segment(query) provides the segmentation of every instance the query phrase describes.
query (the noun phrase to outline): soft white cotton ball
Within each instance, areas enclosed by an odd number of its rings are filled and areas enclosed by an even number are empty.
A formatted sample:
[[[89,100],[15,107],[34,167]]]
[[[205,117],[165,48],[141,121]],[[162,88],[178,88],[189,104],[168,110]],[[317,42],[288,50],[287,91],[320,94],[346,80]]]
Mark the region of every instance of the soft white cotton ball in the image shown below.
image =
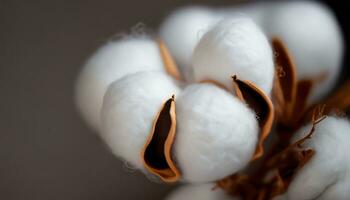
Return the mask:
[[[328,117],[317,125],[314,133],[311,139],[306,141],[304,145],[305,147],[315,149],[316,153],[306,165],[297,172],[296,176],[291,183],[286,194],[289,200],[324,199],[347,199],[350,195],[350,159],[349,155],[350,147],[349,143],[350,139],[350,122],[346,119],[332,117]],[[308,133],[311,127],[308,126],[301,129],[295,138],[295,140],[302,138],[306,134]]]
[[[205,34],[200,41],[195,49],[193,56],[193,70],[195,80],[199,81],[209,79],[217,81],[229,88],[232,88],[232,81],[231,76],[236,75],[243,80],[248,80],[254,83],[267,94],[269,94],[272,87],[274,72],[274,67],[272,50],[268,41],[264,34],[261,31],[249,18],[230,18],[222,21]]]
[[[118,79],[128,74],[140,71],[153,70],[157,70],[164,71],[163,62],[160,56],[157,43],[152,39],[146,36],[141,36],[137,37],[132,37],[115,41],[111,41],[103,46],[89,59],[79,75],[76,86],[76,104],[83,117],[95,130],[99,130],[100,118],[100,110],[102,105],[103,97],[109,84]]]
[[[237,98],[223,89],[211,84],[193,84],[184,89],[177,98],[176,102],[177,120],[177,133],[174,145],[174,152],[175,158],[185,181],[190,182],[205,182],[216,181],[234,173],[241,169],[250,161],[255,150],[258,134],[258,124],[254,113],[243,103]]]
[[[215,15],[206,7],[195,6],[193,7],[186,7],[186,8],[177,10],[167,17],[160,27],[160,35],[167,45],[173,55],[175,59],[178,63],[180,70],[184,75],[187,80],[191,80],[191,67],[190,69],[192,54],[193,50],[203,34],[217,21]]]
[[[173,94],[175,95],[178,93],[179,89],[169,76],[160,72],[139,72],[134,74],[128,75],[121,79],[116,81],[109,87],[105,96],[101,114],[101,124],[102,128],[101,135],[114,154],[124,159],[134,166],[143,169],[143,164],[140,155],[142,149],[150,133],[153,122],[163,105]]]
[[[239,199],[234,197],[227,195],[223,189],[217,188],[213,189],[216,185],[212,183],[208,183],[206,184],[205,184],[184,185],[178,188],[169,194],[165,199],[166,200],[237,200]]]
[[[268,34],[280,37],[286,44],[295,59],[299,79],[306,79],[324,74],[328,76],[325,81],[318,85],[312,96],[312,100],[318,99],[326,94],[335,84],[340,71],[343,52],[343,40],[340,28],[334,15],[327,7],[317,2],[301,1],[292,2],[276,4],[273,9],[269,9],[269,13],[268,22],[264,28]]]

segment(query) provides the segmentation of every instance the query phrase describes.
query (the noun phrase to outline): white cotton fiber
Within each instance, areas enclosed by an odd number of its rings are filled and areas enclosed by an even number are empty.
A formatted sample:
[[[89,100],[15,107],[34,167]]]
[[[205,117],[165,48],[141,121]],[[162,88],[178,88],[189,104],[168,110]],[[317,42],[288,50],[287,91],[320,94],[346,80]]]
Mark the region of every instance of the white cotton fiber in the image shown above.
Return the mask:
[[[248,80],[254,83],[267,94],[269,94],[272,87],[274,72],[274,67],[272,50],[268,40],[262,32],[251,19],[242,17],[240,18],[236,18],[226,19],[220,22],[204,35],[194,50],[193,59],[193,71],[195,80],[200,81],[209,79],[214,80],[224,85],[228,88],[232,88],[232,75],[236,75],[242,80]]]
[[[217,21],[214,16],[208,8],[204,7],[196,6],[198,7],[187,7],[183,9],[180,9],[171,14],[162,24],[160,27],[160,35],[170,50],[178,64],[180,70],[184,75],[187,80],[191,80],[191,67],[190,69],[192,54],[193,50],[200,39],[205,32],[207,32],[208,28]]]
[[[185,88],[176,99],[177,125],[177,133],[174,145],[174,155],[183,177],[184,181],[191,182],[205,182],[216,181],[234,173],[241,169],[250,161],[255,150],[258,134],[258,124],[254,113],[243,103],[234,96],[226,91],[212,84],[193,84]]]
[[[340,28],[335,17],[329,8],[319,3],[307,1],[295,1],[297,2],[278,3],[271,9],[269,9],[269,21],[264,28],[267,33],[272,36],[278,36],[284,41],[295,59],[299,79],[306,79],[324,74],[328,76],[316,89],[312,95],[312,100],[318,99],[326,94],[334,86],[340,71],[342,58],[344,49],[343,44],[343,40]]]
[[[163,62],[160,56],[157,43],[152,39],[146,36],[141,36],[137,37],[131,37],[115,41],[110,41],[95,52],[93,56],[87,61],[78,78],[76,86],[76,104],[83,117],[95,130],[99,130],[100,116],[100,111],[102,104],[103,97],[109,84],[118,79],[128,74],[140,71],[155,70],[164,71]]]
[[[315,149],[316,153],[312,159],[299,171],[293,181],[292,181],[286,194],[289,200],[297,200],[318,199],[347,199],[350,195],[350,159],[349,155],[350,147],[350,122],[346,119],[332,117],[328,117],[317,125],[314,133],[311,139],[306,141],[304,145],[305,147]],[[311,126],[308,126],[301,129],[294,140],[301,138],[310,131]]]
[[[214,183],[209,183],[205,184],[201,184],[185,185],[181,186],[170,193],[165,199],[166,200],[238,200],[238,198],[233,197],[226,194],[224,190],[223,190],[219,188],[212,189],[216,186],[215,185]]]
[[[139,72],[134,74],[128,75],[116,81],[109,87],[105,96],[101,116],[101,124],[102,128],[101,135],[103,139],[107,144],[115,155],[122,158],[137,168],[143,169],[143,164],[141,158],[141,150],[145,144],[148,137],[151,131],[151,128],[156,117],[163,105],[173,94],[176,95],[178,93],[179,89],[169,76],[161,72]]]

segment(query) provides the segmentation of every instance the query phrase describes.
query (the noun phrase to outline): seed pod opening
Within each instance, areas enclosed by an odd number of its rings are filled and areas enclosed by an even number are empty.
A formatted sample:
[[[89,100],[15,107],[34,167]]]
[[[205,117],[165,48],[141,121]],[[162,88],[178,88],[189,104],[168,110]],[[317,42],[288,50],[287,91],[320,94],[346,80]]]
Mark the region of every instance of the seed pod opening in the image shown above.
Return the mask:
[[[176,131],[176,116],[175,109],[174,96],[166,101],[163,106],[158,115],[155,119],[151,132],[147,141],[141,153],[142,159],[144,163],[145,168],[150,172],[158,176],[166,182],[174,182],[180,179],[180,174],[172,158],[171,152],[174,139]]]
[[[244,81],[239,79],[235,76],[233,76],[233,85],[237,96],[244,102],[248,104],[250,108],[254,110],[258,118],[260,129],[259,139],[256,150],[253,156],[253,160],[254,160],[262,156],[264,151],[263,147],[263,143],[269,134],[271,130],[274,118],[274,110],[273,105],[269,97],[265,93],[252,83],[248,81]]]

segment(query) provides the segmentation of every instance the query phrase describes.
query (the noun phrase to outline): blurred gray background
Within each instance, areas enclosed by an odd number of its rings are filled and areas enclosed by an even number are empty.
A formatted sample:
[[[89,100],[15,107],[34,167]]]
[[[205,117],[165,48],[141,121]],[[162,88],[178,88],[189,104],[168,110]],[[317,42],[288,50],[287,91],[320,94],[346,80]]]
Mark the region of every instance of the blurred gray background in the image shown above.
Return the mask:
[[[141,22],[155,30],[163,18],[172,10],[180,6],[199,3],[203,3],[215,6],[231,5],[237,1],[227,0],[214,1],[204,0],[195,0],[191,1],[179,0],[149,0],[145,1],[131,0],[122,1],[116,0],[35,1],[17,0],[8,1],[0,0],[0,199],[9,200],[75,200],[79,199],[90,200],[145,199],[160,199],[174,186],[168,186],[151,182],[144,176],[138,172],[131,172],[123,167],[123,163],[111,155],[106,149],[100,140],[81,119],[76,110],[73,100],[73,88],[75,79],[85,59],[99,46],[113,35],[122,31],[130,31],[131,27]],[[331,4],[337,11],[338,17],[345,21],[345,6]]]

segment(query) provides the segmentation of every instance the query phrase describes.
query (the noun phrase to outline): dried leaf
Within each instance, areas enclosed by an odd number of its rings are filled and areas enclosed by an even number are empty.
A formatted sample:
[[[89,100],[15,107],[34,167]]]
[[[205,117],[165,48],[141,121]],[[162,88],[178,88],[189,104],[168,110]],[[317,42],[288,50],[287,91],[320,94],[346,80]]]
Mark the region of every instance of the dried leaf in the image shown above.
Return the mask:
[[[263,144],[265,140],[270,133],[272,126],[274,118],[274,110],[273,105],[269,97],[265,95],[263,91],[261,90],[254,84],[248,81],[239,80],[236,76],[233,76],[233,83],[236,94],[241,100],[249,105],[255,112],[258,118],[260,129],[259,139],[257,147],[255,152],[253,156],[253,160],[254,160],[262,156],[264,152]]]
[[[152,130],[141,154],[146,169],[150,172],[158,176],[166,182],[174,182],[179,180],[180,174],[172,158],[171,151],[173,142],[175,137],[176,129],[176,116],[175,109],[174,96],[166,101],[158,115],[155,119]]]
[[[180,73],[176,64],[170,53],[165,44],[162,40],[158,39],[158,43],[161,56],[163,60],[165,68],[168,74],[169,74],[174,78],[178,80],[180,80],[182,79]]]

